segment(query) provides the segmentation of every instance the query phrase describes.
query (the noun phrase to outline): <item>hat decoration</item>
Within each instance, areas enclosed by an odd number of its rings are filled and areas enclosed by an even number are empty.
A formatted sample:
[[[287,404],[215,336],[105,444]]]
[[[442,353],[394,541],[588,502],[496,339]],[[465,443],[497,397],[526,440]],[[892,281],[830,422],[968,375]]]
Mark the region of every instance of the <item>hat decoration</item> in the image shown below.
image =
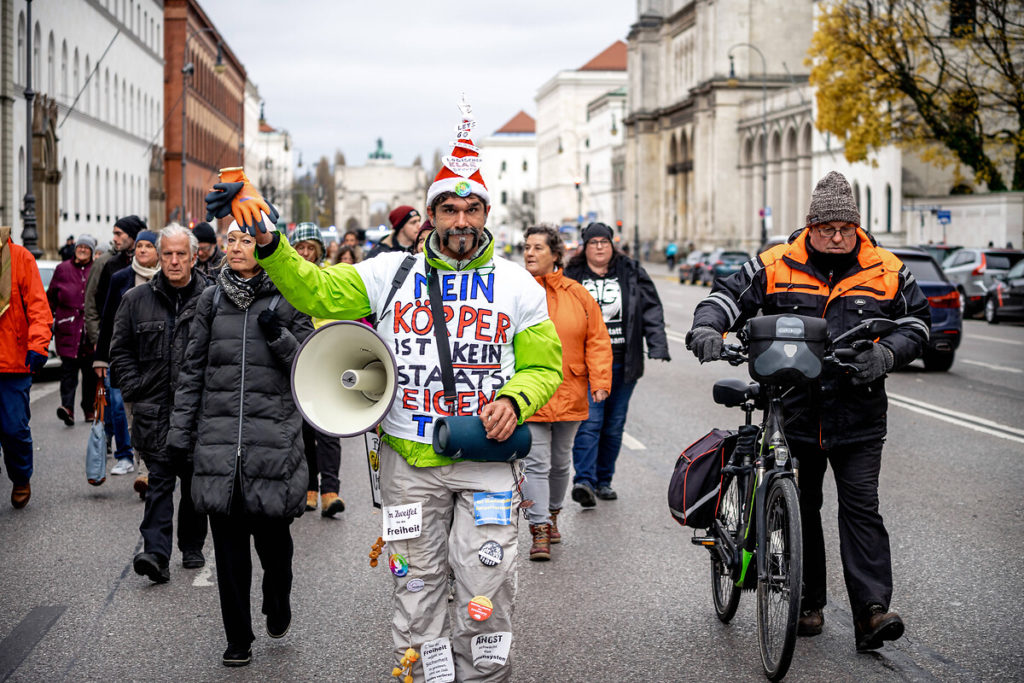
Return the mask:
[[[480,173],[481,159],[479,155],[480,149],[473,144],[472,133],[477,124],[470,105],[466,102],[464,94],[458,105],[461,116],[460,122],[456,127],[456,139],[452,144],[452,152],[442,158],[443,165],[428,190],[426,204],[430,207],[435,197],[444,192],[453,192],[462,198],[473,194],[479,196],[485,204],[490,205],[490,197],[483,179]]]

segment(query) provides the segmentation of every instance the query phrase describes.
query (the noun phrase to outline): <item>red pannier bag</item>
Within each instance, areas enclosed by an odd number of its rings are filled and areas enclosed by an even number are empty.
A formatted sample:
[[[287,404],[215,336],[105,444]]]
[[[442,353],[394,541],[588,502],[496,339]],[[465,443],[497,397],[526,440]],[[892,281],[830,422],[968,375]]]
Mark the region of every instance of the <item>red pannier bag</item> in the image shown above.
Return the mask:
[[[733,450],[738,434],[735,430],[714,429],[686,448],[679,457],[671,477],[668,492],[668,504],[674,519],[682,525],[694,528],[705,529],[711,526],[716,516],[721,497],[722,471],[728,456]]]

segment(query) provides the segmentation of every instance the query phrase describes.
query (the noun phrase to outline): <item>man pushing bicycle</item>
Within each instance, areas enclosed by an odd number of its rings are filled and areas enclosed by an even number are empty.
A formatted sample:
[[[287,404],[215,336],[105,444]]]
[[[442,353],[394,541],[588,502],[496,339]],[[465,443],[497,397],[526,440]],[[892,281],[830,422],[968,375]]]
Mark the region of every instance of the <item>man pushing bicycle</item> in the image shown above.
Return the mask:
[[[854,618],[857,650],[874,650],[902,635],[905,626],[897,613],[888,610],[893,588],[889,538],[879,511],[878,483],[886,424],[887,401],[884,386],[885,373],[905,366],[919,356],[930,333],[929,303],[911,273],[895,255],[877,245],[872,236],[860,228],[860,214],[845,176],[833,171],[819,181],[813,192],[805,227],[788,240],[750,260],[734,275],[716,281],[710,294],[695,308],[693,326],[687,336],[687,346],[702,363],[721,358],[724,332],[738,329],[759,311],[765,315],[787,313],[825,318],[832,339],[869,318],[887,318],[899,324],[890,335],[862,345],[849,363],[857,369],[850,374],[825,373],[818,382],[792,389],[785,398],[786,414],[794,418],[786,427],[787,440],[800,463],[800,511],[802,522],[804,587],[797,633],[805,637],[821,634],[826,601],[826,566],[821,516],[823,475],[831,463],[838,492],[840,549],[845,581]]]

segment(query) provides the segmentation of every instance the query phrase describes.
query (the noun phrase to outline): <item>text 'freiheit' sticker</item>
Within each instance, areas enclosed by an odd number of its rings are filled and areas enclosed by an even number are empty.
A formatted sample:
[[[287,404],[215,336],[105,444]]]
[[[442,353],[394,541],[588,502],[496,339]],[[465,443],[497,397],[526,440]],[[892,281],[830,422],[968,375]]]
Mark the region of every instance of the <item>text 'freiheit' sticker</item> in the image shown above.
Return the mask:
[[[455,681],[455,670],[450,642],[447,637],[442,637],[435,640],[424,643],[421,648],[421,656],[424,675],[426,683],[451,683]]]
[[[420,502],[396,506],[384,506],[383,511],[383,537],[385,541],[399,540],[418,537],[422,531],[422,507]]]

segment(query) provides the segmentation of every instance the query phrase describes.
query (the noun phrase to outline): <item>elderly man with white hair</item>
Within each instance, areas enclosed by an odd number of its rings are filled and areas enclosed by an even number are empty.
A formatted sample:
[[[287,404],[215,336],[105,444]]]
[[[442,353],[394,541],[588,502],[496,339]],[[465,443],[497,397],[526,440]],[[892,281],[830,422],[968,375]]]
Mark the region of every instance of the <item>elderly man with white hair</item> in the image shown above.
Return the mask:
[[[200,568],[206,563],[202,551],[207,531],[207,517],[196,512],[191,499],[192,463],[186,458],[172,458],[165,446],[179,370],[183,365],[190,331],[200,294],[212,282],[196,269],[198,241],[191,231],[173,223],[162,229],[156,241],[161,270],[150,281],[130,290],[125,294],[116,316],[110,351],[111,384],[120,388],[126,402],[132,404],[132,442],[149,469],[149,486],[140,530],[144,541],[143,551],[134,557],[134,570],[156,583],[168,582],[173,526],[173,497],[176,479],[181,479],[181,499],[178,512],[178,543],[184,568]]]

